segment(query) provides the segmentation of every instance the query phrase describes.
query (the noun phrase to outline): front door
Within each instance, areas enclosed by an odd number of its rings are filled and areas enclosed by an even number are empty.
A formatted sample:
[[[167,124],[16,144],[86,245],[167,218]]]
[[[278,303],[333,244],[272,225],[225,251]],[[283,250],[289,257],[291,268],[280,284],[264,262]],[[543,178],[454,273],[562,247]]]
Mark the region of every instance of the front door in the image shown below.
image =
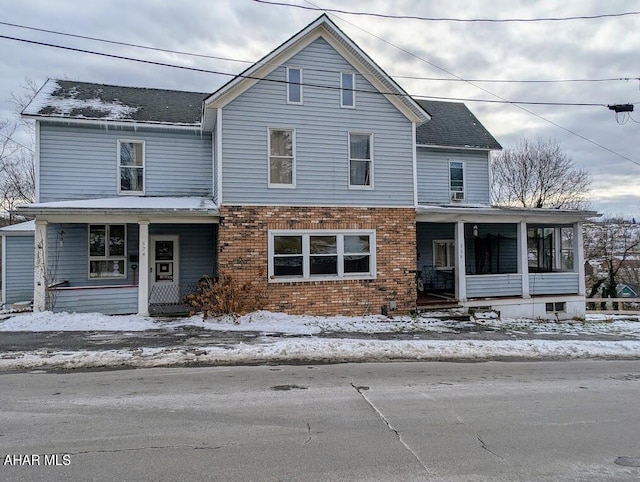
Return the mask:
[[[150,303],[155,304],[176,303],[180,303],[179,276],[179,237],[176,235],[163,235],[161,236],[150,236],[150,243],[151,248],[150,257],[150,280],[149,284],[150,290]]]

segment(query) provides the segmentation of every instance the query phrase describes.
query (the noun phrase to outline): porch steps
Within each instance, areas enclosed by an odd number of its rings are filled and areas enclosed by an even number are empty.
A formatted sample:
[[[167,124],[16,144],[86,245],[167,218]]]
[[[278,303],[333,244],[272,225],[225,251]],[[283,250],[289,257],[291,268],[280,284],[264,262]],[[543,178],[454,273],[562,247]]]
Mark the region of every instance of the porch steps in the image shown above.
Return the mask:
[[[471,321],[471,315],[463,312],[461,307],[453,307],[449,305],[440,308],[432,306],[426,308],[420,307],[416,310],[421,317],[428,317],[426,318],[454,321]]]

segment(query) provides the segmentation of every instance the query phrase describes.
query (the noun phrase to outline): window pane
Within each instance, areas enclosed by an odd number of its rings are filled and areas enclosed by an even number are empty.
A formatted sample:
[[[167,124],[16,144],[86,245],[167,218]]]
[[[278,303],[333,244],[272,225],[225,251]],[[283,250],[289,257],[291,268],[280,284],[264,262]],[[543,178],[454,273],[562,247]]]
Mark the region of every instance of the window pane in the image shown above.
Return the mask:
[[[89,242],[89,256],[106,256],[106,225],[90,225]]]
[[[293,158],[271,157],[270,162],[270,182],[273,184],[286,184],[288,185],[293,184]]]
[[[370,135],[354,134],[350,134],[350,159],[368,160],[371,158],[370,151]]]
[[[172,261],[174,258],[174,241],[168,240],[159,240],[155,242],[155,259],[159,261]]]
[[[350,164],[350,185],[357,186],[368,186],[371,184],[370,179],[370,161],[366,161],[352,160]]]
[[[369,235],[344,235],[344,253],[370,253],[370,239]]]
[[[120,142],[120,162],[121,166],[136,166],[143,167],[143,157],[142,150],[143,144],[138,142],[135,143],[131,142]]]
[[[370,273],[370,255],[344,255],[344,273]]]
[[[464,186],[463,171],[463,163],[459,162],[450,162],[450,174],[451,190],[454,191],[460,192],[464,190]]]
[[[135,167],[122,167],[120,172],[121,176],[121,191],[143,191],[143,169]]]
[[[288,102],[299,103],[301,102],[301,69],[288,69]]]
[[[295,254],[302,254],[302,236],[274,236],[274,254],[278,255]]]
[[[278,257],[274,258],[274,276],[303,276],[303,256],[295,256],[293,257]]]
[[[337,275],[337,256],[310,256],[310,271],[311,275]]]
[[[118,260],[94,260],[90,261],[90,278],[125,278],[124,266],[124,262],[123,258]]]
[[[342,106],[354,106],[354,93],[352,89],[354,89],[353,74],[341,73],[342,89]]]
[[[109,225],[109,256],[125,256],[125,225]]]
[[[270,156],[289,157],[293,156],[293,130],[270,130]]]
[[[310,254],[333,254],[337,253],[337,238],[334,236],[310,236]]]

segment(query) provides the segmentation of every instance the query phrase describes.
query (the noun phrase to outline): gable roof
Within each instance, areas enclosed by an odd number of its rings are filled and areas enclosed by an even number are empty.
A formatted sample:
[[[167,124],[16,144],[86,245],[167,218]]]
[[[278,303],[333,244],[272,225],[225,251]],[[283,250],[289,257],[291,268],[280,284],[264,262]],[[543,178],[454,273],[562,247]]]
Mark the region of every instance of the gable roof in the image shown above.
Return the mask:
[[[22,113],[26,117],[46,118],[50,120],[74,119],[80,121],[111,122],[196,127],[200,128],[202,120],[202,101],[209,94],[157,89],[119,86],[62,80],[48,79]]]
[[[419,126],[416,133],[417,144],[431,146],[479,149],[488,150],[503,149],[497,141],[486,129],[464,103],[427,100],[417,100],[423,109],[428,112],[432,119],[428,122]]]
[[[420,124],[429,120],[429,116],[417,102],[413,99],[381,68],[324,14],[299,32],[209,96],[205,101],[205,107],[217,108],[223,107],[284,63],[318,38],[323,38],[396,107],[401,112],[412,121]]]

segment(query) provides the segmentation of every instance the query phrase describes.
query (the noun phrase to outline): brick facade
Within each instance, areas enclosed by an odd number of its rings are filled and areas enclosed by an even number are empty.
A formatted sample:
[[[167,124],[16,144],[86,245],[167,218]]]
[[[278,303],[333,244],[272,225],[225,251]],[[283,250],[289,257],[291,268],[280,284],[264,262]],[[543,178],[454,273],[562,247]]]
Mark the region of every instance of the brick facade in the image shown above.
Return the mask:
[[[233,274],[234,278],[244,282],[253,281],[255,286],[266,289],[268,310],[293,314],[336,315],[349,315],[378,314],[394,300],[397,304],[397,313],[407,312],[415,308],[416,297],[415,276],[412,271],[416,269],[416,231],[415,210],[411,208],[298,207],[266,206],[221,206],[220,211],[220,221],[217,258],[219,271]],[[351,229],[372,229],[376,231],[377,278],[373,280],[313,281],[274,283],[267,280],[268,262],[268,230],[295,230]]]

